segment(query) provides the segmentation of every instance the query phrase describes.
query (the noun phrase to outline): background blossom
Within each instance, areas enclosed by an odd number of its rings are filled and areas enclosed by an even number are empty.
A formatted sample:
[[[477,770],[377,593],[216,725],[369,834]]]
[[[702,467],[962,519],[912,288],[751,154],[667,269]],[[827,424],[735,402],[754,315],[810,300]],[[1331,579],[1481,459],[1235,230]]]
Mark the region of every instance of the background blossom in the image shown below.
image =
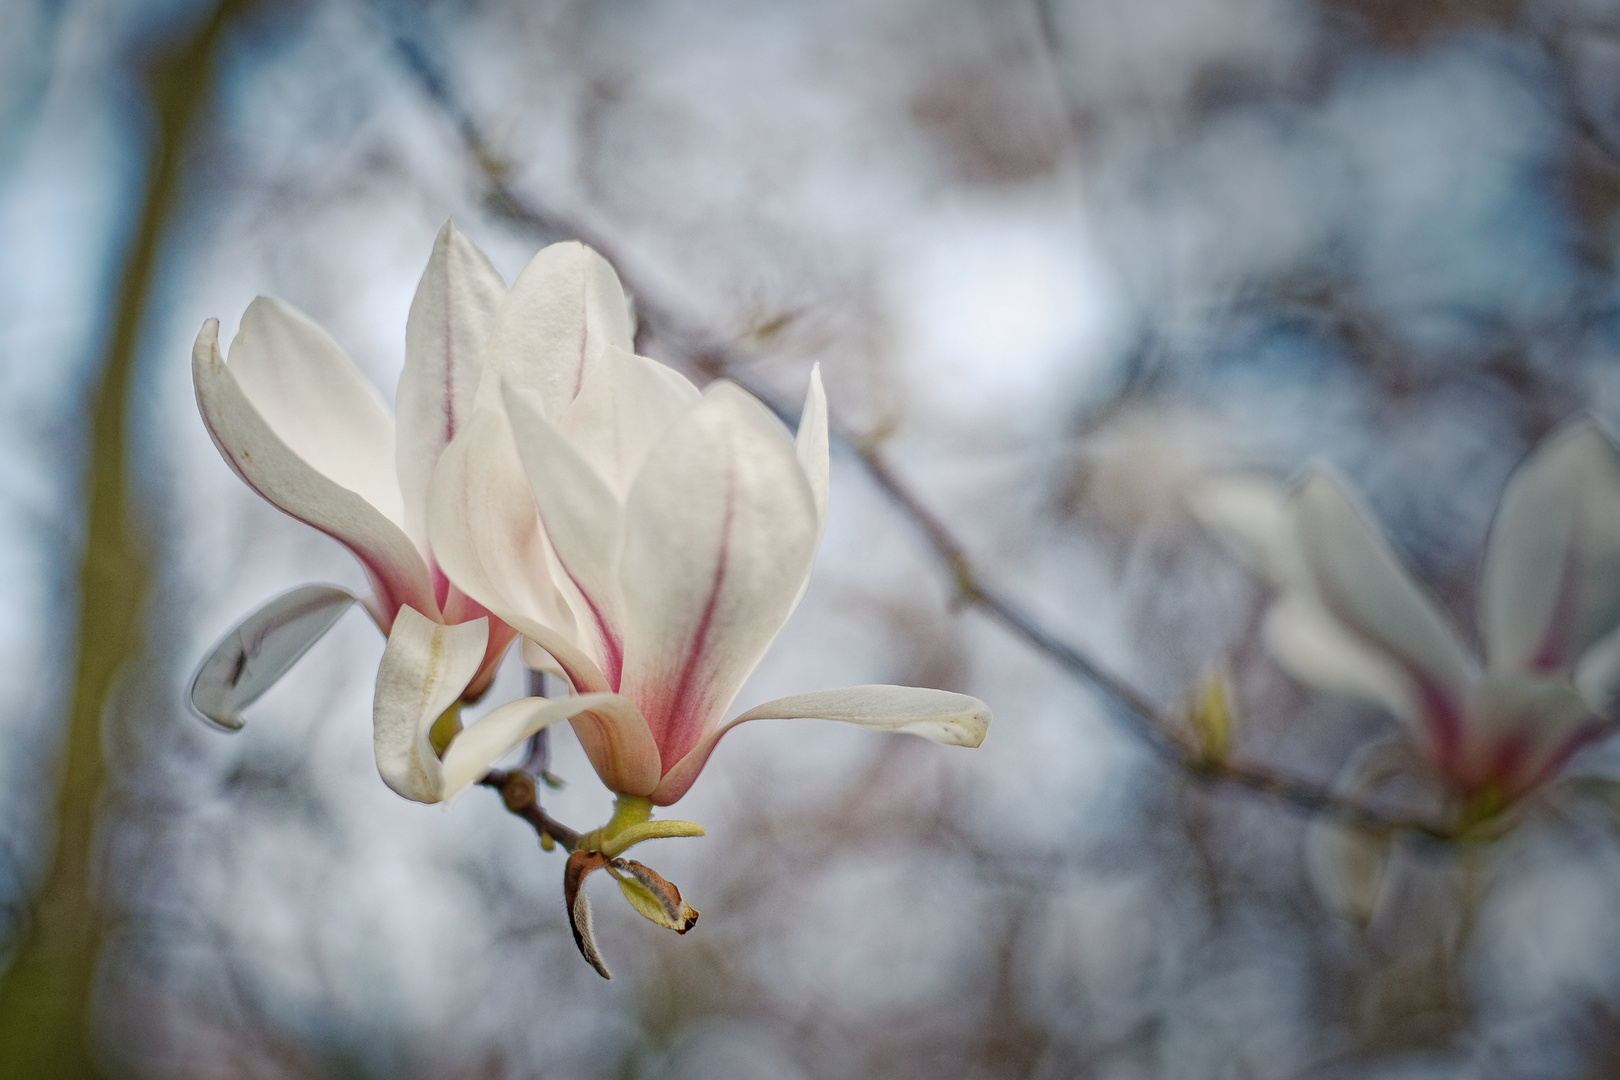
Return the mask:
[[[101,926],[97,964],[75,970],[107,1069],[134,1076],[594,1076],[1605,1077],[1615,1073],[1619,862],[1604,802],[1612,750],[1594,750],[1523,826],[1464,865],[1419,844],[1364,931],[1323,904],[1309,886],[1304,836],[1317,820],[1169,768],[1115,723],[1117,710],[984,615],[854,454],[870,445],[960,540],[982,582],[1019,601],[1054,635],[1123,674],[1174,722],[1213,661],[1230,672],[1233,757],[1330,787],[1361,749],[1407,733],[1384,708],[1302,689],[1259,646],[1274,594],[1189,520],[1187,493],[1234,469],[1285,478],[1313,459],[1333,467],[1467,641],[1489,523],[1510,472],[1547,433],[1582,411],[1615,425],[1616,28],[1604,4],[1321,0],[759,3],[333,0],[230,8],[212,40],[202,4],[11,0],[0,8],[0,630],[7,752],[0,760],[0,921],[17,927],[28,893],[84,897],[86,881],[117,881],[98,925],[62,904],[46,925]],[[704,918],[679,940],[619,905],[598,905],[618,977],[605,984],[578,962],[555,891],[556,861],[485,791],[445,812],[407,802],[378,784],[368,714],[383,644],[364,619],[346,618],[262,699],[242,735],[226,740],[191,721],[178,688],[222,629],[267,598],[315,579],[363,592],[364,572],[336,543],[267,506],[227,471],[199,425],[185,357],[204,318],[223,315],[223,342],[257,293],[279,296],[329,331],[384,399],[397,382],[410,297],[437,229],[452,216],[509,282],[544,243],[583,239],[608,255],[633,289],[635,347],[704,386],[725,369],[794,411],[819,361],[843,442],[814,583],[738,701],[845,683],[933,685],[995,702],[997,734],[972,755],[830,725],[745,724],[679,805],[709,836],[650,848]],[[602,821],[609,806],[577,741],[558,734],[545,806],[565,821]],[[84,554],[127,522],[108,574],[79,607]],[[487,708],[525,693],[520,671],[502,669]],[[129,492],[91,527],[91,492]]]

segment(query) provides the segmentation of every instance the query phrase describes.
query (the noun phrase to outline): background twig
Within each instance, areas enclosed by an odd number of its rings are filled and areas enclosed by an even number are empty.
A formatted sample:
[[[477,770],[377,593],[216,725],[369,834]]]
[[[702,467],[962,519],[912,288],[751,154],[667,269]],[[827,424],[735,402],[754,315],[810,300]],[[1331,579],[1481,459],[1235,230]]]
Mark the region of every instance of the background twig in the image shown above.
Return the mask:
[[[1014,635],[1085,685],[1102,691],[1113,705],[1110,714],[1172,765],[1203,782],[1231,786],[1311,814],[1326,816],[1343,824],[1376,831],[1406,831],[1436,840],[1453,840],[1455,830],[1440,823],[1389,813],[1339,794],[1328,787],[1253,764],[1211,759],[1172,729],[1167,717],[1142,693],[1054,632],[984,579],[953,532],[899,476],[876,440],[860,438],[835,422],[830,425],[833,442],[851,452],[895,508],[923,533],[931,549],[951,573],[961,602],[987,613]],[[742,374],[754,356],[704,330],[663,301],[634,271],[634,263],[611,240],[585,222],[511,187],[499,156],[428,50],[391,19],[390,33],[403,66],[416,78],[422,90],[445,114],[487,183],[485,204],[544,241],[578,239],[598,250],[614,265],[634,298],[643,327],[652,337],[689,358],[694,365],[737,382],[790,422],[798,413]]]

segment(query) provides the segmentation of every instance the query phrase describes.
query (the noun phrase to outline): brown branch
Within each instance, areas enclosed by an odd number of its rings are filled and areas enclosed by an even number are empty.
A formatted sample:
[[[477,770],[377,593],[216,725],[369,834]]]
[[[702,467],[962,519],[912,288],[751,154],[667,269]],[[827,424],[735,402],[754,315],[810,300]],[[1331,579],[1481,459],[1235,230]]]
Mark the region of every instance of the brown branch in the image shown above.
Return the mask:
[[[520,770],[492,770],[479,781],[480,785],[498,791],[507,810],[530,824],[541,839],[553,841],[567,851],[573,850],[581,834],[550,817],[539,805],[535,778]]]
[[[1112,715],[1168,762],[1200,782],[1236,787],[1304,812],[1329,817],[1345,825],[1378,832],[1407,832],[1438,841],[1455,840],[1457,829],[1418,818],[1392,814],[1344,796],[1323,785],[1255,765],[1209,757],[1177,733],[1166,716],[1144,694],[1041,624],[1034,616],[984,580],[951,530],[898,476],[875,440],[859,438],[836,424],[829,425],[832,441],[850,450],[893,505],[923,534],[931,549],[952,574],[960,602],[980,610],[1081,683],[1102,691],[1113,703]],[[786,420],[796,420],[798,414],[739,373],[754,358],[680,316],[647,287],[612,240],[556,208],[544,206],[512,188],[486,137],[422,46],[395,25],[391,31],[403,64],[416,76],[423,92],[450,118],[469,155],[478,163],[486,183],[486,206],[543,239],[578,239],[597,249],[616,267],[635,299],[643,325],[656,339],[747,389]],[[555,829],[575,839],[578,835],[552,821],[537,807],[512,811],[563,844]],[[500,789],[510,774],[491,773],[483,783]]]

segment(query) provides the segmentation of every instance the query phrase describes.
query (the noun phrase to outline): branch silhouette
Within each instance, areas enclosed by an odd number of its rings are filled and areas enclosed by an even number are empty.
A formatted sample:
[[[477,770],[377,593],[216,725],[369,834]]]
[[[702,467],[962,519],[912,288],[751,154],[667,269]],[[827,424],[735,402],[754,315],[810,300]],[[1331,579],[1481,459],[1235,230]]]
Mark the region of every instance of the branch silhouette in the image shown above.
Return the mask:
[[[1175,714],[1167,714],[1135,687],[1049,628],[982,574],[964,546],[942,519],[901,477],[882,450],[881,439],[860,436],[831,419],[829,429],[833,443],[854,457],[898,512],[915,527],[952,578],[958,600],[964,606],[978,609],[1084,686],[1101,692],[1110,704],[1109,714],[1164,761],[1197,782],[1243,790],[1289,808],[1377,834],[1402,832],[1441,842],[1458,839],[1458,826],[1390,812],[1346,796],[1325,785],[1259,765],[1211,755],[1178,730]],[[612,263],[633,295],[644,332],[706,372],[732,379],[787,421],[796,421],[798,412],[743,373],[758,356],[712,333],[670,303],[638,275],[620,244],[590,222],[511,186],[505,163],[426,46],[413,37],[401,17],[378,4],[402,66],[414,77],[421,91],[448,119],[484,182],[484,207],[543,242],[577,238],[596,249]],[[555,829],[572,830],[528,818],[539,833],[561,840]],[[492,773],[485,785],[501,789],[504,776]]]

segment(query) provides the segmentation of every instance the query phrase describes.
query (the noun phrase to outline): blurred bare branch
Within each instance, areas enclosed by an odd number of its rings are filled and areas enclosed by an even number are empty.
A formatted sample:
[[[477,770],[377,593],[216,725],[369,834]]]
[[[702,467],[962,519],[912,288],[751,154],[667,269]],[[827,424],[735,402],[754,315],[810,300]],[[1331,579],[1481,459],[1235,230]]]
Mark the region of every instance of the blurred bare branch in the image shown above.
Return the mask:
[[[1016,637],[1082,683],[1101,691],[1112,705],[1111,714],[1169,764],[1204,782],[1234,787],[1306,813],[1325,816],[1350,826],[1381,832],[1411,832],[1440,842],[1456,838],[1456,828],[1446,823],[1400,815],[1344,797],[1333,789],[1256,764],[1211,759],[1174,727],[1172,722],[1147,696],[1047,627],[1006,593],[986,580],[952,530],[901,478],[883,452],[880,439],[859,436],[834,420],[829,427],[834,442],[853,454],[896,509],[918,529],[952,578],[959,603],[984,611]],[[797,412],[744,374],[756,357],[685,317],[635,275],[634,264],[614,242],[578,218],[514,188],[476,120],[423,43],[411,37],[403,21],[390,19],[390,31],[403,66],[416,78],[423,93],[445,113],[487,183],[486,204],[543,240],[577,238],[597,249],[615,265],[634,297],[644,326],[654,338],[687,357],[697,368],[735,380],[790,422]]]

